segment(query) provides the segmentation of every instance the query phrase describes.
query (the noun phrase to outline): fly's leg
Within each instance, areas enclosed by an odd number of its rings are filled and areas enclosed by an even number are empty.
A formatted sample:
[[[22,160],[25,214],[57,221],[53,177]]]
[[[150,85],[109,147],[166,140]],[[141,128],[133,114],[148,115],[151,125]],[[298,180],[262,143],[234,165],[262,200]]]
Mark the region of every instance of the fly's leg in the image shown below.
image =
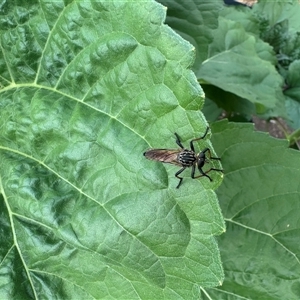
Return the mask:
[[[184,148],[180,140],[180,138],[178,134],[176,133],[174,133],[176,137],[176,142],[178,146],[182,149],[184,149]]]
[[[217,160],[221,160],[221,158],[217,157],[213,157],[211,156],[211,152],[209,148],[206,148],[201,152],[205,154],[207,151],[209,155],[209,159]]]
[[[211,169],[206,172],[203,171],[202,168],[198,168],[200,173],[201,173],[201,175],[195,176],[195,165],[192,166],[191,177],[194,179],[204,176],[209,178],[210,181],[212,181],[211,177],[206,174],[207,173],[211,170],[213,169]]]
[[[207,127],[205,133],[203,134],[204,135],[198,138],[196,138],[190,141],[190,149],[194,152],[195,152],[193,142],[200,140],[205,138],[209,130],[209,127]]]
[[[199,155],[198,164],[198,169],[201,174],[201,175],[195,177],[191,176],[194,178],[198,178],[203,176],[207,177],[211,182],[212,180],[212,178],[208,175],[206,174],[213,170],[216,171],[224,173],[222,169],[212,168],[204,172],[202,169],[206,161],[206,158],[205,153],[208,152],[208,159],[221,160],[219,157],[213,157],[211,156],[211,152],[209,148],[205,148]],[[192,175],[194,175],[193,172]]]
[[[210,176],[206,174],[208,173],[214,168],[209,169],[208,171],[204,172],[201,167],[198,167],[198,169],[201,174],[202,175],[194,176],[193,172],[192,174],[192,178],[195,179],[200,177],[204,177],[202,176],[207,177],[212,183],[212,180]]]
[[[195,177],[195,164],[192,165],[191,177],[194,179]]]
[[[178,175],[182,173],[186,168],[187,167],[185,167],[181,168],[177,173],[176,171],[175,178],[176,176],[179,180],[179,182],[177,186],[175,187],[178,188],[179,188],[180,184],[181,185],[183,178],[179,176]]]
[[[213,170],[214,171],[218,171],[223,173],[224,171],[221,169],[211,168],[208,170],[204,172],[201,168],[198,168],[200,173],[202,174],[194,177],[192,178],[197,178],[205,176],[205,177],[209,178],[210,181],[213,181],[209,175],[206,174]]]

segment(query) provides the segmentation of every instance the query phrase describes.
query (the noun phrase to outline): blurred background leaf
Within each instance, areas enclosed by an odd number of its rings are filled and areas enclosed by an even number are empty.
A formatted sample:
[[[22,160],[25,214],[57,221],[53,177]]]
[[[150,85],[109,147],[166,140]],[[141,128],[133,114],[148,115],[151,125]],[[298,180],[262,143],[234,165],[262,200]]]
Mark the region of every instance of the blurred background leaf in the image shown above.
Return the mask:
[[[276,0],[271,2],[267,0],[261,0],[254,5],[254,1],[224,1],[229,4],[235,4],[241,2],[253,7],[230,5],[225,5],[223,0],[217,0],[212,2],[195,0],[188,1],[176,0],[158,0],[168,7],[166,22],[183,37],[190,41],[195,47],[196,59],[193,69],[207,97],[206,102],[212,101],[219,107],[219,114],[208,109],[203,109],[207,119],[215,121],[221,116],[234,120],[252,121],[253,111],[260,119],[267,120],[280,117],[291,127],[290,131],[299,129],[299,103],[296,83],[300,68],[297,62],[300,58],[300,21],[298,17],[300,12],[300,5],[298,0],[284,1]],[[245,102],[249,102],[249,111],[245,112]],[[288,130],[284,130],[283,135],[287,135]],[[205,108],[212,105],[208,103]],[[231,101],[234,97],[235,101]]]

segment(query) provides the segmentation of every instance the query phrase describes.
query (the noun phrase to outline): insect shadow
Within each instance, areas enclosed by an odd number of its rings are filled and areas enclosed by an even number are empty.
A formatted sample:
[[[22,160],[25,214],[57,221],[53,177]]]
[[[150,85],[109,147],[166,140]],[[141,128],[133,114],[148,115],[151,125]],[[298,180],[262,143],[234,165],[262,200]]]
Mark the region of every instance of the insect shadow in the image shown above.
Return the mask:
[[[186,168],[192,167],[191,172],[191,176],[193,179],[201,177],[207,177],[212,182],[212,178],[207,174],[211,171],[223,172],[223,169],[211,168],[206,171],[202,169],[206,163],[209,163],[209,160],[222,160],[218,157],[212,157],[211,152],[209,148],[205,148],[205,149],[196,154],[195,149],[193,143],[200,140],[205,138],[208,132],[209,128],[208,126],[206,130],[202,137],[192,139],[190,142],[190,149],[184,148],[177,133],[174,133],[176,138],[176,142],[180,149],[149,149],[143,154],[147,159],[176,165],[182,167],[179,171],[175,173],[175,177],[179,178],[179,182],[176,188],[179,188],[182,182],[183,177],[179,176]],[[199,171],[200,175],[195,176],[196,166]],[[208,157],[205,156],[208,155]]]

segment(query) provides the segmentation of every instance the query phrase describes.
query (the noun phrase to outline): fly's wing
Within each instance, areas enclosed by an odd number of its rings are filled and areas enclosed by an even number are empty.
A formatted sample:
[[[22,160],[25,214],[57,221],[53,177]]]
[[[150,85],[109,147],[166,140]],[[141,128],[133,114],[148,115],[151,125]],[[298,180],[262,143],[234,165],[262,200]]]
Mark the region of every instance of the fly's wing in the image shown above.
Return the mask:
[[[178,162],[177,155],[183,150],[179,150],[159,149],[150,149],[145,152],[144,151],[144,155],[147,159],[151,160],[160,161],[158,162],[168,163],[180,166],[182,165]]]

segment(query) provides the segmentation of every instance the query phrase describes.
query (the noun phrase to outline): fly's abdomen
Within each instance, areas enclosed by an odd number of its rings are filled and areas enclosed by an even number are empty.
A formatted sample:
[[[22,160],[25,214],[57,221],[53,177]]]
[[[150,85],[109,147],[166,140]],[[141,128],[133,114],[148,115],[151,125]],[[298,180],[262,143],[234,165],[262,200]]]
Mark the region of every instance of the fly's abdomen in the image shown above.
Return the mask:
[[[189,150],[185,150],[187,149],[184,150],[178,154],[178,161],[181,165],[185,167],[189,167],[193,165],[196,160],[195,153]]]

